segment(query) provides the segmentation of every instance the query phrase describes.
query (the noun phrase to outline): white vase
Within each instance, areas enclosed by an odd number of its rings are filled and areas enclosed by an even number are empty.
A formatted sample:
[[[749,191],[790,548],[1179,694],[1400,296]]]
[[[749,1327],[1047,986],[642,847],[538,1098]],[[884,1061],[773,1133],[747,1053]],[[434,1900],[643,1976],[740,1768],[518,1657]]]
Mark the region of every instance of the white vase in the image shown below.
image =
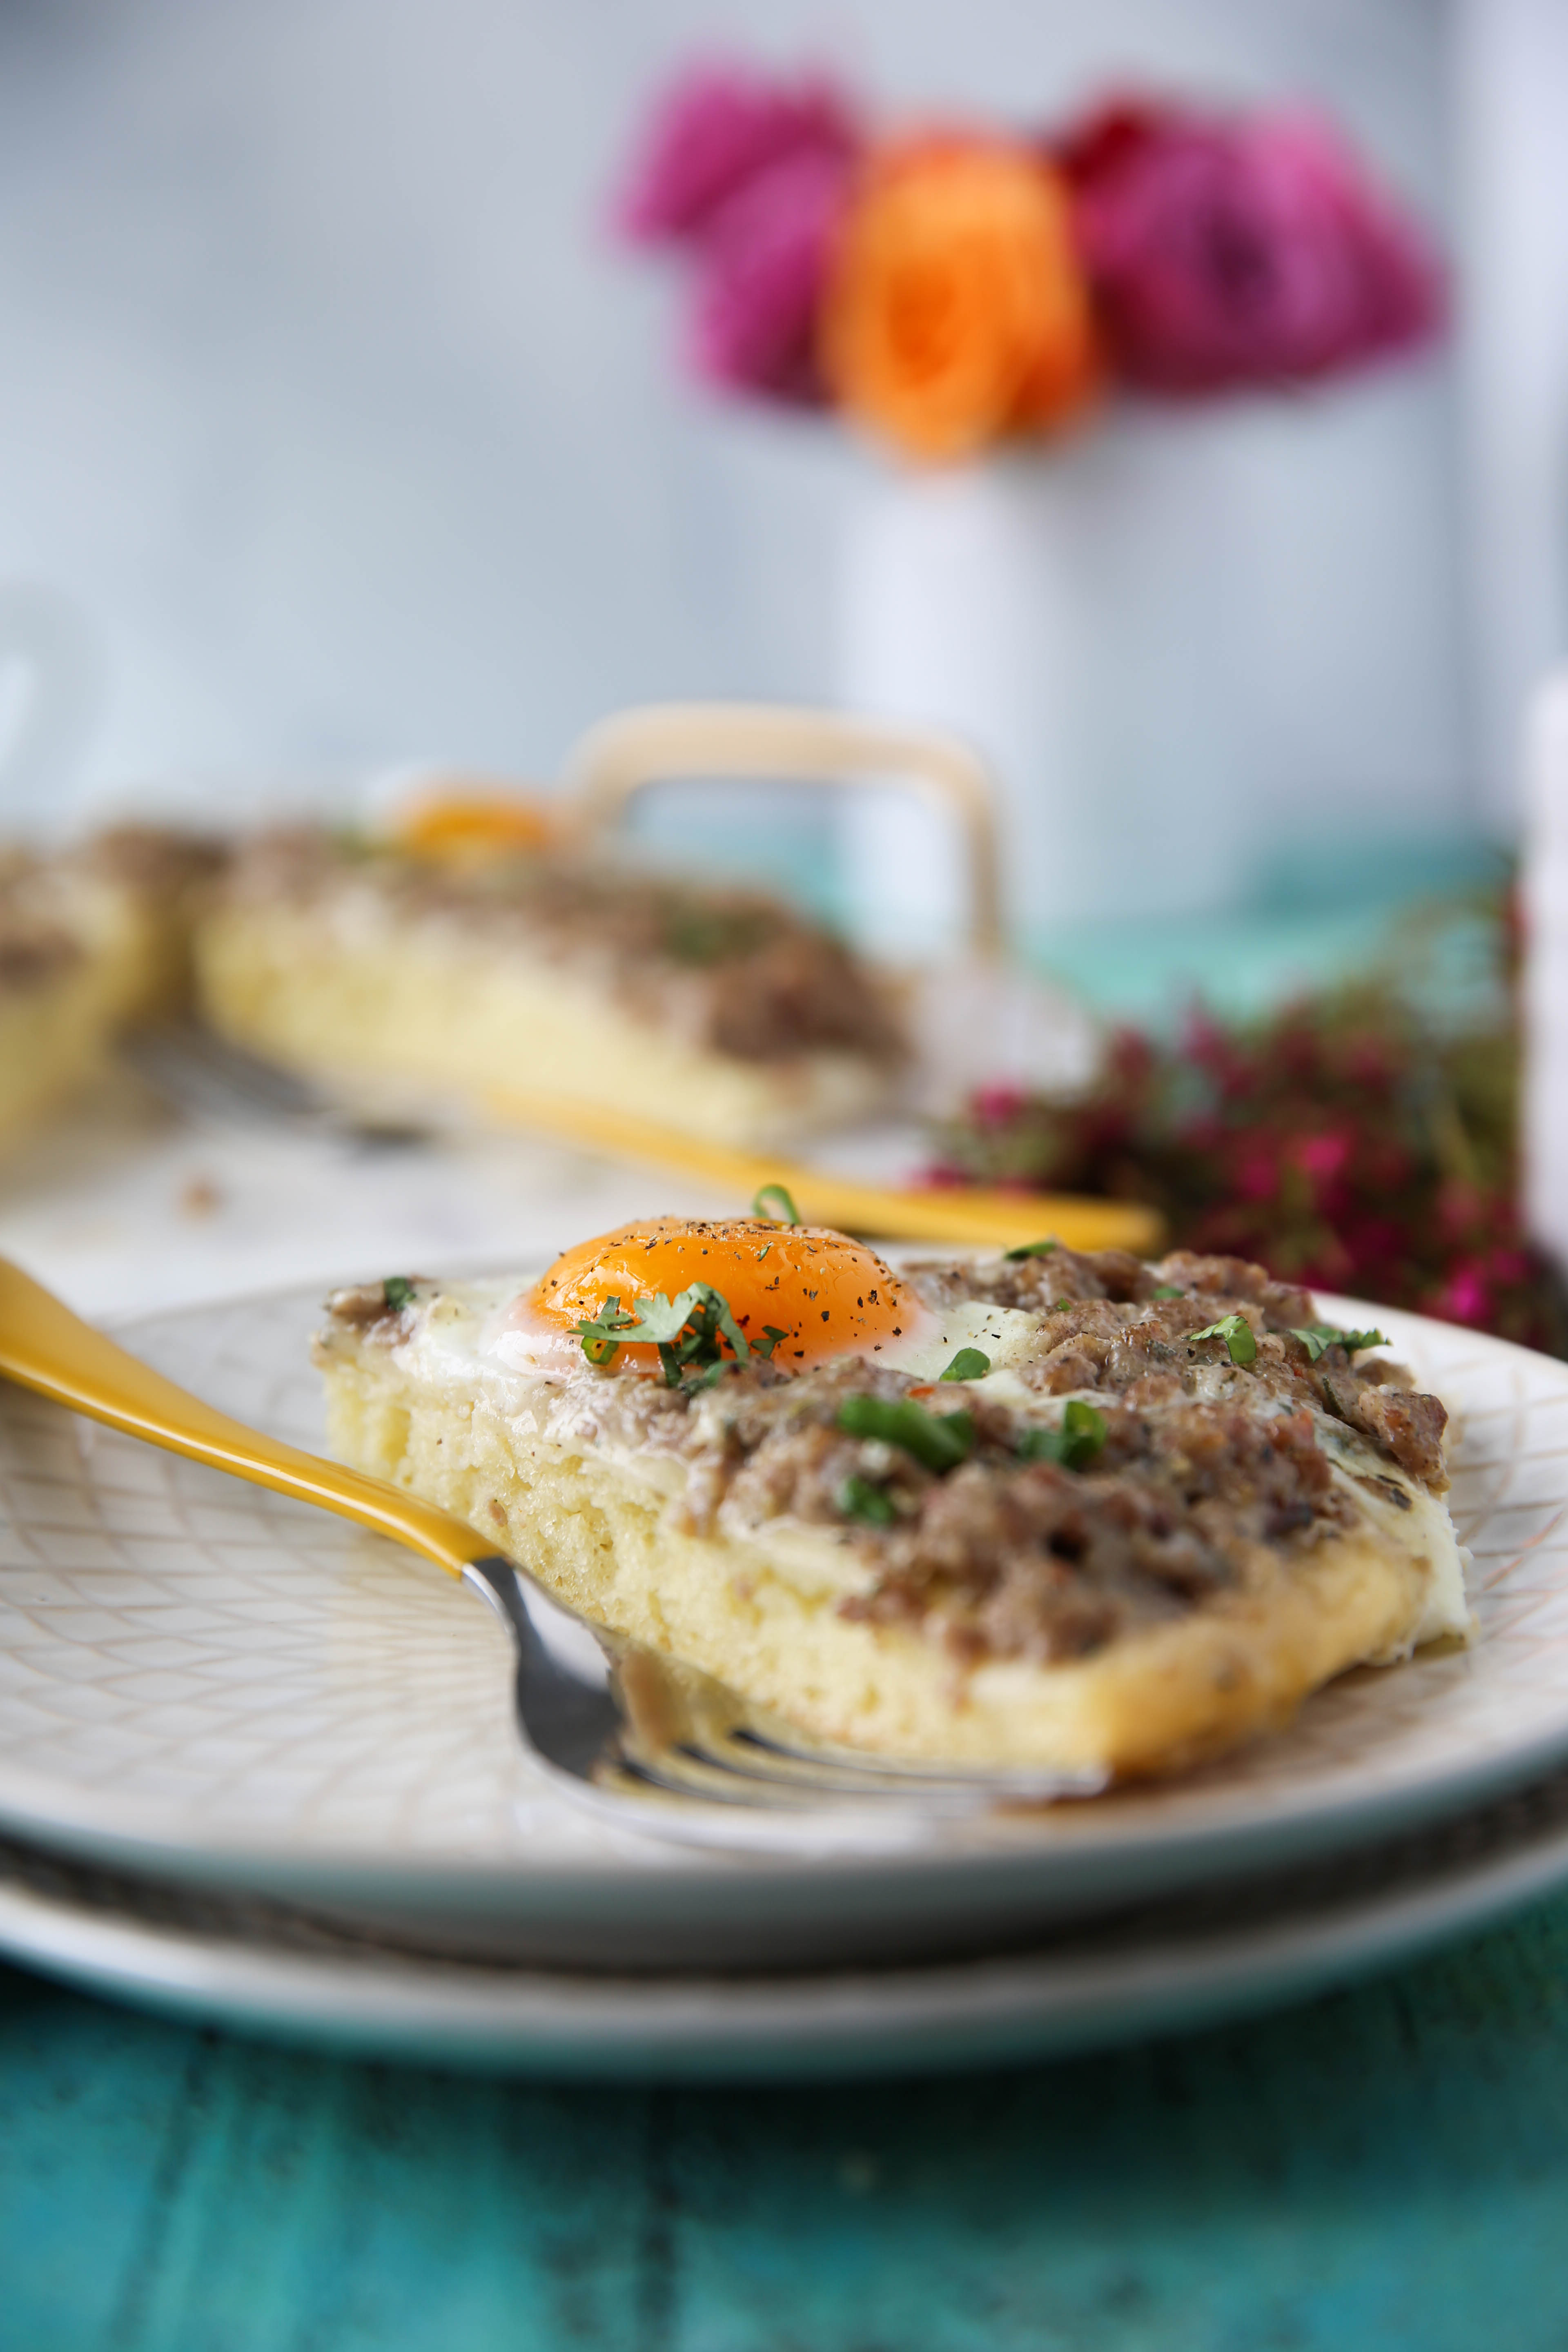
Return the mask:
[[[1009,917],[1020,936],[1039,935],[1066,919],[1199,912],[1232,898],[1246,854],[1245,824],[1225,822],[1240,799],[1237,732],[1222,709],[1230,623],[1226,544],[1230,503],[1222,454],[1209,433],[1124,419],[1061,449],[938,472],[884,474],[872,483],[847,523],[840,581],[838,690],[854,709],[942,725],[964,735],[992,763],[1001,792]],[[881,946],[928,948],[955,922],[957,875],[940,821],[889,793],[867,795],[845,818],[847,871],[856,928]]]

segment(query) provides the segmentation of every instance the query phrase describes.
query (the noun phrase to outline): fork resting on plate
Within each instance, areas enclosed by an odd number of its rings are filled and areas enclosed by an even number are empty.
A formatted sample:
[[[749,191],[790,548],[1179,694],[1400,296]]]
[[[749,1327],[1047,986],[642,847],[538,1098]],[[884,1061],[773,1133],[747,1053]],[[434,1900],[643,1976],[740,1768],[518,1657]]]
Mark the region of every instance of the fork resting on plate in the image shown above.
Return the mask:
[[[0,1257],[0,1375],[128,1434],[335,1513],[411,1548],[477,1589],[508,1622],[516,1645],[515,1714],[524,1746],[566,1787],[595,1804],[635,1813],[637,1825],[691,1841],[733,1843],[743,1821],[800,1826],[802,1814],[868,1803],[931,1815],[1089,1791],[1083,1780],[1029,1773],[953,1771],[812,1744],[714,1678],[585,1619],[556,1600],[525,1567],[499,1552],[474,1528],[397,1486],[293,1446],[235,1420],[169,1381],[79,1318],[14,1264]]]

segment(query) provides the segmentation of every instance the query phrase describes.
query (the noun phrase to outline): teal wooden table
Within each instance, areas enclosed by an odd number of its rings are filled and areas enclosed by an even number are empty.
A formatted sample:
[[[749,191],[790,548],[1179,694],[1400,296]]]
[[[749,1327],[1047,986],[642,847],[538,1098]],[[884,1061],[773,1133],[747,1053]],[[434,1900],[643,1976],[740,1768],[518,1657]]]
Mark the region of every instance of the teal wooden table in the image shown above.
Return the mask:
[[[13,2352],[529,2352],[586,2346],[627,2352],[1559,2352],[1568,2341],[1568,1898],[1410,1970],[1261,2021],[1067,2063],[921,2082],[719,2092],[542,2086],[335,2062],[145,2020],[16,1972],[0,1972],[0,2342]]]

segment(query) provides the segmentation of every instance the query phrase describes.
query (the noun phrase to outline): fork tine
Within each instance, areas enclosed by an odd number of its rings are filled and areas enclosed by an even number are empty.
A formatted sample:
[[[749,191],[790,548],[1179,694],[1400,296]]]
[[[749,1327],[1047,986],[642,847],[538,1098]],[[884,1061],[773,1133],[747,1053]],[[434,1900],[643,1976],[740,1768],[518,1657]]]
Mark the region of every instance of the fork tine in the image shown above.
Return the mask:
[[[758,1707],[709,1675],[665,1654],[657,1654],[597,1627],[594,1634],[611,1664],[610,1689],[621,1720],[591,1775],[600,1790],[618,1783],[626,1793],[651,1788],[714,1804],[796,1810],[856,1801],[942,1811],[1089,1794],[1103,1785],[1104,1775],[1034,1768],[961,1767],[886,1758],[835,1743],[812,1743],[769,1710]],[[542,1596],[531,1579],[534,1607]]]
[[[306,1132],[342,1136],[365,1148],[394,1148],[426,1140],[432,1125],[424,1116],[333,1102],[305,1079],[226,1040],[193,1021],[175,1022],[134,1034],[123,1043],[126,1055],[150,1085],[174,1107],[199,1121],[291,1126]]]
[[[784,1748],[743,1728],[724,1738],[650,1746],[639,1742],[628,1726],[616,1742],[614,1756],[595,1777],[599,1785],[622,1777],[710,1802],[806,1809],[838,1799],[918,1801],[937,1811],[966,1811],[1006,1801],[1036,1801],[1091,1793],[1102,1784],[1102,1776],[982,1768],[972,1773],[851,1755],[833,1748],[810,1753]]]
[[[173,1022],[133,1034],[125,1045],[128,1057],[153,1087],[178,1107],[196,1116],[321,1123],[329,1114],[313,1089],[292,1075],[223,1040],[194,1022]]]
[[[825,1769],[858,1785],[872,1780],[911,1795],[928,1788],[977,1788],[997,1793],[1036,1792],[1047,1784],[1054,1793],[1097,1793],[1106,1783],[1101,1770],[978,1765],[970,1770],[913,1759],[867,1755],[828,1743],[812,1749],[760,1732],[752,1726],[740,1725],[730,1735],[731,1744],[763,1755],[777,1773],[790,1772],[804,1782]]]
[[[860,1803],[883,1812],[906,1811],[905,1807],[889,1806],[889,1790],[872,1780],[864,1784],[825,1778],[813,1780],[737,1772],[704,1754],[668,1750],[645,1758],[625,1750],[601,1762],[592,1783],[598,1791],[639,1797],[664,1796],[729,1814],[768,1813],[801,1817]],[[979,1811],[993,1801],[987,1790],[955,1784],[925,1793],[919,1810],[926,1815]]]
[[[794,1812],[810,1811],[823,1804],[825,1793],[801,1790],[763,1777],[745,1779],[704,1767],[706,1759],[668,1750],[646,1758],[623,1750],[603,1759],[593,1775],[593,1785],[602,1791],[646,1796],[650,1791],[710,1806],[752,1811],[759,1808]]]

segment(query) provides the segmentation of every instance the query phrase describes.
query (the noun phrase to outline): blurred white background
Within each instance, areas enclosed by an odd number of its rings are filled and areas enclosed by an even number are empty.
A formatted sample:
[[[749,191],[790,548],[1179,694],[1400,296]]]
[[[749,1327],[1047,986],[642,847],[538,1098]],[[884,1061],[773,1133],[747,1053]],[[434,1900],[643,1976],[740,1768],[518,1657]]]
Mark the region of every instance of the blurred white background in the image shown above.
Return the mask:
[[[1538,59],[1563,28],[1552,0],[775,0],[770,10],[673,0],[6,0],[0,10],[0,585],[45,591],[37,611],[70,663],[84,726],[37,749],[33,790],[54,804],[165,772],[350,767],[423,756],[549,776],[576,732],[611,708],[642,698],[721,694],[823,698],[843,684],[840,583],[858,515],[887,494],[885,463],[833,426],[715,404],[685,383],[677,358],[676,288],[607,236],[607,194],[648,93],[694,47],[826,61],[890,114],[951,107],[1041,121],[1128,79],[1224,100],[1308,96],[1331,110],[1486,289],[1488,343],[1300,402],[1249,402],[1172,424],[1191,443],[1194,490],[1163,542],[1182,594],[1228,626],[1227,695],[1200,715],[1217,768],[1247,768],[1259,845],[1330,835],[1345,821],[1457,833],[1504,815],[1511,698],[1554,634],[1562,398],[1532,379],[1532,435],[1520,441],[1512,336],[1542,338],[1540,251],[1493,269],[1493,242],[1521,234],[1516,103],[1534,94],[1536,171],[1554,171]],[[1096,675],[1135,724],[1160,631],[1111,616]],[[1491,566],[1513,601],[1480,596]]]

